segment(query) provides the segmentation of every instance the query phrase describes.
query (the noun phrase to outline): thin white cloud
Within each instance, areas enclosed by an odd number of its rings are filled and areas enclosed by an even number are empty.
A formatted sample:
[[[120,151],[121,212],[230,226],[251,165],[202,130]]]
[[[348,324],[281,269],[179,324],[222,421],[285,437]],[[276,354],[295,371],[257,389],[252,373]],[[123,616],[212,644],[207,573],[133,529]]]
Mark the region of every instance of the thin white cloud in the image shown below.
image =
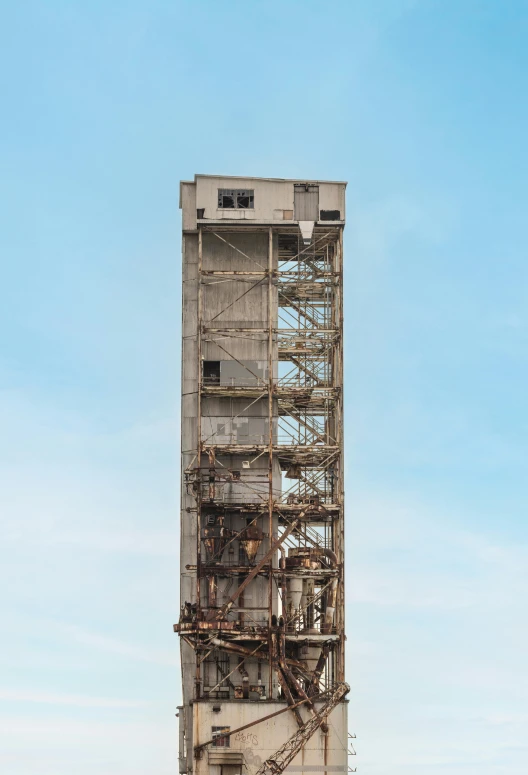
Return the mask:
[[[20,689],[5,689],[0,688],[0,700],[15,702],[43,703],[58,706],[64,706],[104,708],[136,708],[143,707],[148,704],[142,701],[125,699],[119,699],[104,697],[93,697],[84,695],[70,694],[60,694],[40,691]]]
[[[409,501],[398,503],[395,498],[387,500],[366,496],[362,498],[356,495],[354,499],[354,544],[348,580],[347,599],[348,603],[361,603],[408,608],[431,608],[456,609],[488,606],[507,607],[519,600],[522,589],[528,595],[528,547],[521,544],[511,545],[490,540],[486,535],[459,529],[451,515],[427,504]]]
[[[177,554],[178,538],[176,530],[172,531],[146,530],[136,530],[126,529],[122,531],[97,529],[95,530],[57,531],[51,534],[45,539],[46,545],[74,545],[106,552],[113,552],[127,554],[138,554],[165,557],[169,556],[174,558]]]
[[[97,633],[91,632],[77,626],[62,624],[57,626],[62,633],[78,643],[94,648],[101,651],[116,654],[123,657],[138,661],[146,662],[175,667],[179,667],[179,660],[175,647],[174,652],[147,648],[143,646],[139,646]]]

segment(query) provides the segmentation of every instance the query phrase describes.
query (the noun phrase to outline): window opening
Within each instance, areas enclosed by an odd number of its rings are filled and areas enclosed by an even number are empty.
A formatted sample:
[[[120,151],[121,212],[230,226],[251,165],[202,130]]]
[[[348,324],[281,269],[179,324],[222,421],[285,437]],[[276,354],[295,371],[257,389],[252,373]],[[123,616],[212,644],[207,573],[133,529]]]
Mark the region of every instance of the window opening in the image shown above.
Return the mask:
[[[253,208],[253,200],[254,198],[253,191],[237,191],[237,208]]]
[[[220,385],[220,361],[203,361],[203,379],[204,385]]]
[[[218,189],[218,208],[225,209],[254,209],[254,190],[240,190]]]
[[[212,726],[212,740],[213,738],[212,747],[230,747],[230,737],[225,734],[230,732],[230,727],[222,726]]]
[[[341,215],[339,210],[320,210],[320,221],[336,221],[341,220]]]

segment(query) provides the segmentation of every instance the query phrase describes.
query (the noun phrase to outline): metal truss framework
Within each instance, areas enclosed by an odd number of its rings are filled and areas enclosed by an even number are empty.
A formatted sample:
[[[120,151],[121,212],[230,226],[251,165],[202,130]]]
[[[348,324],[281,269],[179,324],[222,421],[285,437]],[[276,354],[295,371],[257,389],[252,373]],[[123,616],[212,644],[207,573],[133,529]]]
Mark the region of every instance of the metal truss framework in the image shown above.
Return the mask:
[[[279,748],[272,757],[266,760],[255,775],[280,775],[292,761],[301,749],[313,735],[317,729],[325,725],[328,716],[336,705],[346,696],[350,689],[349,685],[343,682],[333,690],[323,706],[313,714],[312,718]]]
[[[344,560],[343,381],[343,253],[342,226],[315,227],[311,244],[305,247],[295,226],[244,227],[269,234],[267,262],[241,250],[232,241],[233,226],[203,225],[198,227],[198,448],[184,473],[187,490],[194,496],[197,539],[195,557],[191,557],[187,570],[196,574],[196,602],[184,605],[176,630],[196,655],[195,700],[225,696],[225,692],[235,690],[235,698],[245,699],[258,687],[248,687],[243,662],[250,658],[269,665],[267,686],[258,688],[262,699],[272,699],[274,678],[302,730],[304,723],[296,706],[304,702],[316,719],[315,700],[344,682]],[[207,397],[242,399],[246,409],[256,402],[267,404],[267,440],[248,444],[218,442],[217,432],[203,438],[202,403]],[[203,373],[203,344],[213,342],[232,360],[230,342],[242,338],[256,341],[267,350],[267,375],[253,374],[249,384],[220,384]],[[204,289],[219,283],[230,283],[238,290],[223,312],[259,284],[267,289],[267,325],[259,328],[222,326],[221,313],[208,320],[204,304]],[[204,235],[207,231],[246,259],[246,270],[203,269]],[[257,624],[251,614],[258,610],[244,603],[244,591],[255,578],[268,579],[267,622]],[[253,464],[262,457],[268,464],[240,476],[220,463],[227,456],[243,456]],[[247,562],[223,558],[232,542],[239,542],[247,550]],[[247,526],[237,531],[229,527],[229,515],[237,512],[246,516]],[[228,579],[229,597],[220,603],[216,593],[219,578]],[[205,687],[203,666],[214,661],[217,679]],[[255,555],[267,532],[269,543],[264,556],[257,563]],[[305,583],[302,599],[292,603],[292,590]],[[234,477],[239,485],[236,496],[225,494]],[[320,654],[316,660],[303,658],[307,648]],[[229,655],[239,658],[235,670],[229,670]],[[234,673],[242,677],[242,694],[235,684]],[[273,601],[279,600],[278,615],[273,613]]]

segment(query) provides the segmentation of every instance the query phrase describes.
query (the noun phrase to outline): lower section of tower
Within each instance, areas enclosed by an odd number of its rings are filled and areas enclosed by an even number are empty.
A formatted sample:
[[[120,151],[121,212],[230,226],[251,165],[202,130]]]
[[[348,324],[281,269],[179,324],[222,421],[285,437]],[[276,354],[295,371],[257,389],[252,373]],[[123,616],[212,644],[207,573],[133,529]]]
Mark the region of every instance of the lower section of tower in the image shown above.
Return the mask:
[[[248,702],[200,700],[180,710],[180,722],[183,728],[192,729],[192,741],[180,737],[180,772],[196,775],[255,775],[269,758],[300,729],[295,717],[285,701]],[[319,727],[285,769],[285,773],[313,775],[317,773],[344,773],[348,772],[347,753],[347,702],[340,702],[328,716],[326,730]],[[300,705],[299,713],[303,722],[309,721],[313,711]],[[323,701],[314,701],[315,712],[322,707]]]

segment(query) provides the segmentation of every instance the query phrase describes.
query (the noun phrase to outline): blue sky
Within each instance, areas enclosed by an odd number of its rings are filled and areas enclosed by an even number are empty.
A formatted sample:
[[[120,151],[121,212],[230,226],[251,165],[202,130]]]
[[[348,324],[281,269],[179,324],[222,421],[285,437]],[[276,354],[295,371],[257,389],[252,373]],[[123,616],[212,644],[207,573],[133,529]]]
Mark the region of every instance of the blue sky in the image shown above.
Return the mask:
[[[526,99],[528,7],[522,0],[389,0],[221,2],[21,0],[1,3],[0,248],[3,281],[0,311],[0,457],[2,532],[0,648],[0,770],[7,775],[172,775],[177,767],[175,706],[179,700],[177,643],[171,627],[178,616],[177,522],[178,518],[180,231],[177,182],[197,172],[349,180],[346,255],[347,502],[350,731],[356,733],[357,767],[365,775],[474,775],[526,775],[528,699],[526,600],[528,594],[527,459],[527,297],[528,103]]]

